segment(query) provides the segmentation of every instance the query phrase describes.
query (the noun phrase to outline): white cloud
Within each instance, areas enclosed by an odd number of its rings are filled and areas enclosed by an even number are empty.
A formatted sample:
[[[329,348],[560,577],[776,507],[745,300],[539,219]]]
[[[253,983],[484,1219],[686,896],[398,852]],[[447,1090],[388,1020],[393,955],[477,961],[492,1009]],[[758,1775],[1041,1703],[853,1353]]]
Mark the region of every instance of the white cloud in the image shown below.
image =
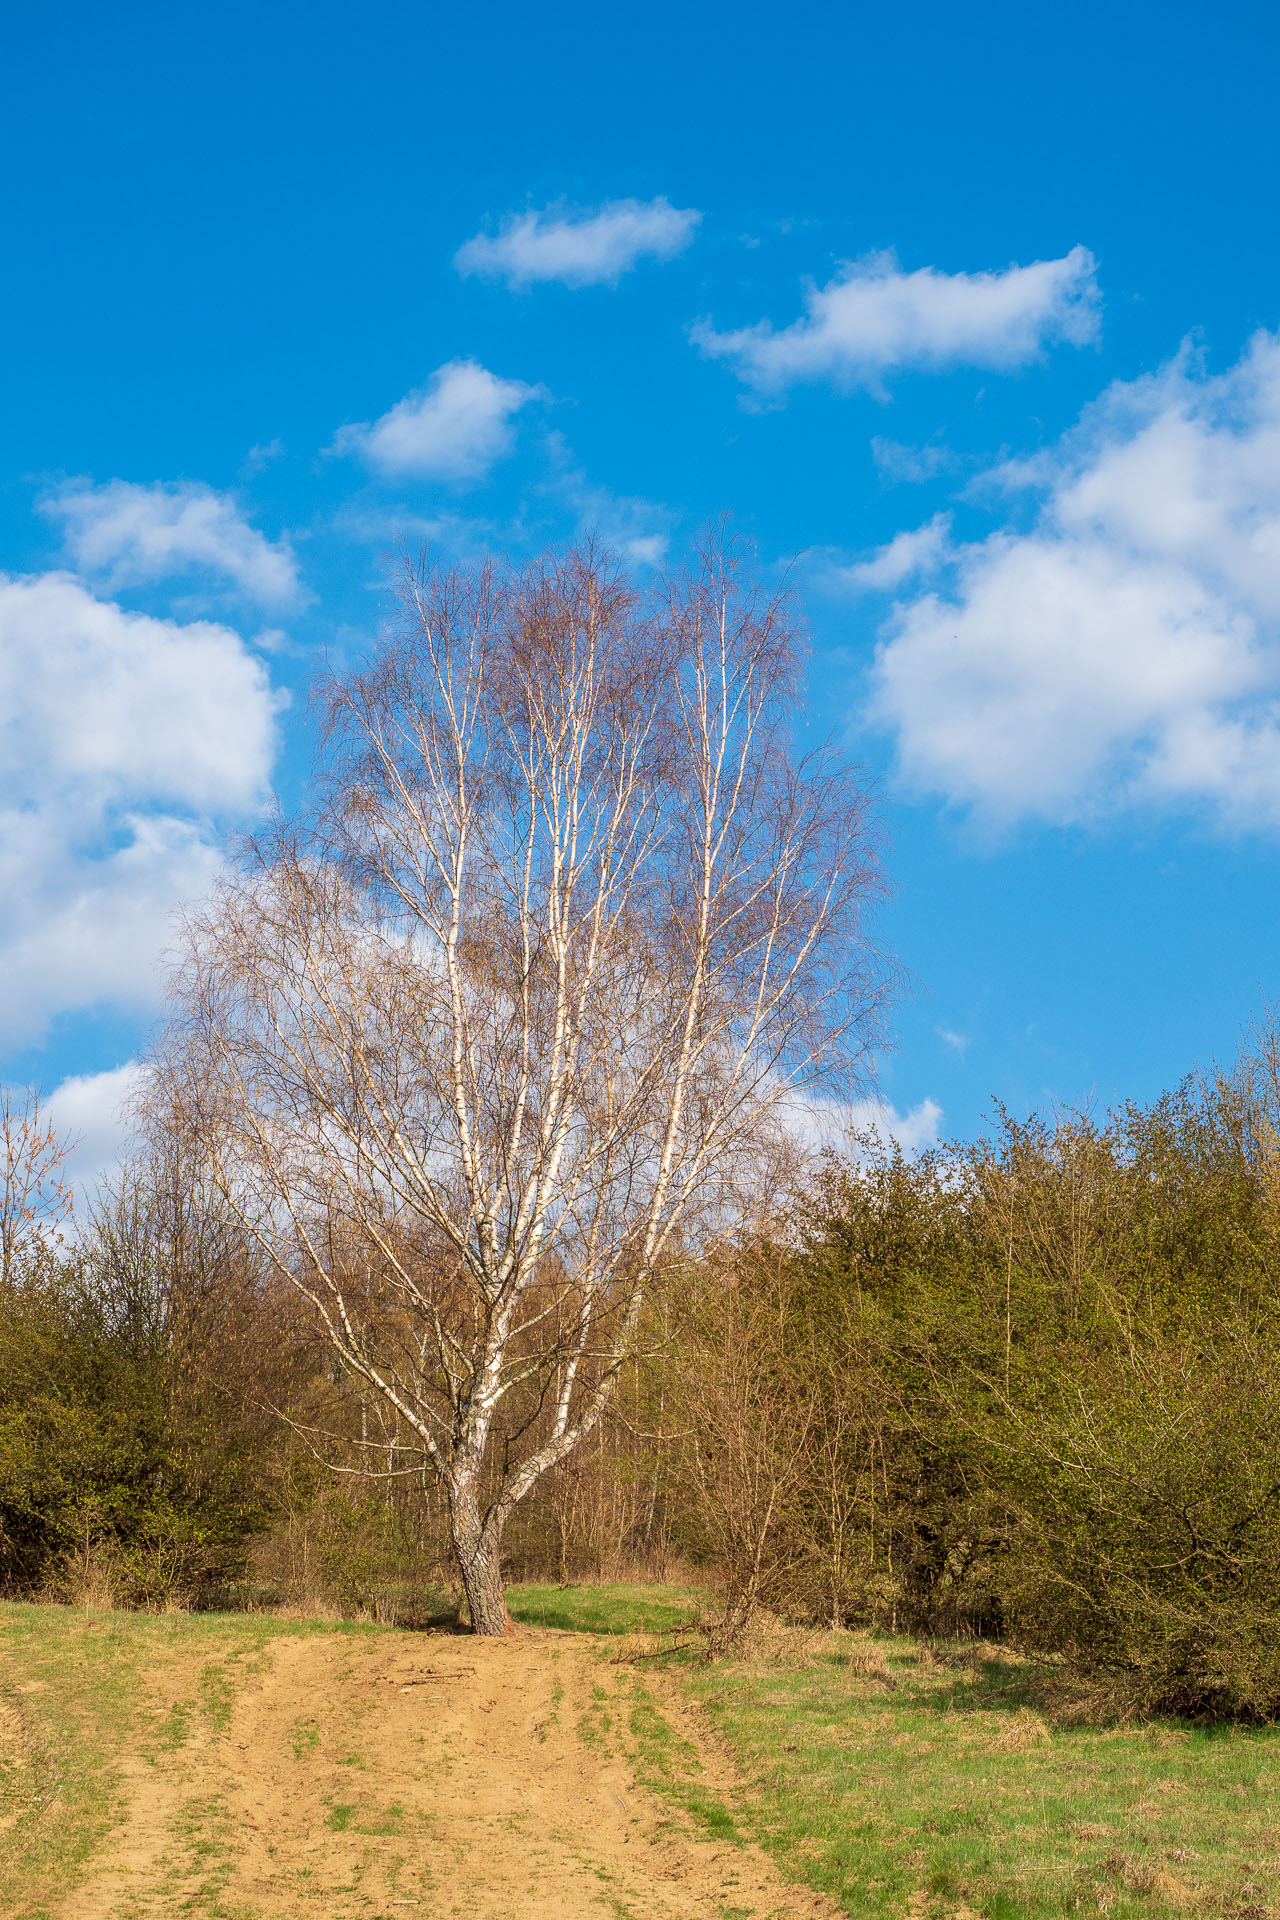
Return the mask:
[[[297,564],[287,540],[273,542],[249,525],[232,499],[201,483],[139,485],[116,479],[99,487],[85,481],[71,481],[41,503],[42,511],[64,523],[66,548],[78,571],[101,581],[112,590],[202,570],[229,581],[239,592],[266,605],[286,607],[300,598]]]
[[[998,819],[1027,814],[1058,820],[1087,818],[1136,803],[1191,806],[1238,825],[1280,826],[1280,336],[1259,334],[1235,368],[1208,378],[1187,353],[1152,378],[1117,386],[1087,413],[1079,428],[1047,455],[1006,477],[1042,491],[1038,516],[1027,532],[1004,529],[954,550],[949,587],[898,606],[889,619],[873,673],[873,712],[897,733],[902,770],[910,782]]]
[[[478,234],[459,248],[454,260],[460,274],[505,279],[510,286],[523,289],[536,282],[558,281],[575,288],[598,284],[613,285],[642,258],[669,259],[688,246],[702,215],[694,209],[675,209],[664,196],[648,202],[629,199],[606,202],[595,210],[573,209],[561,202],[544,210],[508,215],[496,235]]]
[[[218,824],[250,815],[264,798],[274,756],[276,705],[265,670],[233,631],[206,621],[184,625],[128,613],[94,597],[68,575],[0,578],[0,894],[6,909],[0,920],[0,1041],[31,1043],[54,1015],[105,1005],[136,1011],[155,1006],[154,964],[174,902],[206,891],[219,865]]]
[[[7,993],[0,1009],[0,1043],[29,1044],[39,1039],[55,1016],[107,1006],[134,1015],[148,1013],[157,1006],[156,960],[168,937],[171,912],[177,903],[207,893],[222,863],[208,829],[164,815],[113,814],[96,820],[100,833],[115,830],[121,844],[103,847],[88,840],[85,817],[66,800],[43,807],[37,816],[6,808],[0,812],[0,875],[8,910],[0,951]]]
[[[943,563],[949,551],[951,515],[943,512],[918,529],[900,532],[870,560],[854,564],[842,570],[842,577],[857,588],[882,591],[895,589],[909,578],[927,576]]]
[[[937,1145],[944,1111],[936,1100],[927,1096],[903,1114],[889,1102],[875,1096],[854,1102],[835,1100],[827,1097],[792,1095],[785,1103],[784,1112],[787,1129],[806,1152],[847,1152],[852,1136],[873,1132],[886,1142],[896,1142],[906,1154],[916,1154]]]
[[[472,359],[448,362],[435,372],[425,388],[410,393],[375,423],[344,426],[333,441],[334,452],[356,454],[384,473],[439,478],[464,484],[481,480],[493,464],[511,449],[513,417],[529,402],[543,395],[542,389],[496,376]]]
[[[146,1079],[146,1069],[132,1060],[119,1067],[102,1072],[68,1077],[56,1088],[45,1103],[50,1120],[58,1132],[74,1142],[65,1167],[65,1175],[76,1190],[79,1202],[92,1195],[117,1167],[129,1138],[128,1108]],[[83,1213],[83,1204],[77,1204],[77,1217]]]
[[[870,1130],[897,1144],[908,1155],[919,1153],[937,1145],[943,1115],[942,1108],[933,1098],[926,1097],[905,1113],[899,1113],[891,1103],[878,1100],[869,1100],[858,1104],[852,1111],[852,1125],[857,1131]]]
[[[113,603],[100,601],[67,574],[0,578],[0,740],[3,745],[0,791],[22,803],[74,787],[87,804],[159,800],[206,812],[253,804],[267,779],[274,745],[274,707],[263,669],[232,630],[210,622],[178,623],[125,612]]]
[[[1099,328],[1094,256],[1079,245],[1063,258],[997,272],[945,274],[929,267],[903,273],[892,253],[879,253],[848,265],[824,288],[811,287],[805,295],[805,316],[778,332],[767,322],[720,334],[706,321],[693,328],[693,338],[705,353],[734,361],[741,380],[763,392],[776,392],[798,382],[829,380],[844,388],[862,386],[881,392],[885,375],[897,368],[943,369],[960,365],[1007,370],[1038,358],[1046,345],[1061,339],[1079,346],[1095,339]]]

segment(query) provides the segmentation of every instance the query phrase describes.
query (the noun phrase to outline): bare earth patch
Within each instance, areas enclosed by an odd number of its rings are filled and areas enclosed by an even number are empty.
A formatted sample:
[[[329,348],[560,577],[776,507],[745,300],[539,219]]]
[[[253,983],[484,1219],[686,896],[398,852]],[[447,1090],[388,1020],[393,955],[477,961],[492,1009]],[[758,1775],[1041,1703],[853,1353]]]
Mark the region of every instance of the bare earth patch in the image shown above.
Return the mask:
[[[757,1848],[705,1837],[706,1828],[636,1782],[636,1679],[628,1669],[610,1666],[576,1636],[525,1632],[497,1642],[442,1635],[313,1635],[276,1638],[234,1681],[207,1665],[157,1674],[153,1727],[122,1760],[127,1805],[61,1920],[130,1920],[181,1913],[221,1920],[339,1920],[421,1914],[440,1920],[533,1920],[606,1914],[642,1920],[812,1920],[838,1912],[823,1896],[792,1888]],[[709,1751],[686,1709],[664,1696],[660,1717],[676,1747],[697,1755],[700,1790],[732,1790],[724,1759]]]

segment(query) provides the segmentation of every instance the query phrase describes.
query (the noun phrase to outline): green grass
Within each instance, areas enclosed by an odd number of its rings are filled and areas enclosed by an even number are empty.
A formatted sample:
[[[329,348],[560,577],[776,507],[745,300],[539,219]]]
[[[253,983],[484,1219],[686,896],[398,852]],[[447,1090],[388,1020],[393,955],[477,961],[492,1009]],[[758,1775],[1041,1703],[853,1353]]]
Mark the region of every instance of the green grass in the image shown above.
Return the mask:
[[[636,1633],[661,1633],[696,1619],[707,1596],[696,1588],[615,1584],[557,1586],[553,1585],[521,1584],[508,1587],[507,1602],[512,1618],[523,1625],[618,1636]]]
[[[1280,1912],[1280,1728],[1074,1724],[1055,1717],[1038,1693],[1034,1670],[995,1649],[936,1649],[829,1634],[777,1635],[759,1656],[708,1666],[675,1657],[658,1662],[707,1716],[736,1756],[745,1786],[729,1800],[708,1788],[697,1752],[666,1714],[652,1664],[634,1664],[611,1640],[679,1625],[695,1615],[701,1597],[692,1589],[610,1586],[513,1588],[509,1602],[517,1619],[599,1636],[599,1683],[579,1713],[578,1733],[597,1756],[625,1761],[679,1824],[726,1846],[759,1839],[793,1878],[829,1892],[845,1914],[876,1920],[1047,1920],[1093,1914],[1115,1920],[1170,1920],[1188,1914],[1250,1920]],[[96,1845],[123,1810],[114,1757],[128,1741],[159,1757],[181,1751],[200,1726],[216,1734],[242,1681],[280,1635],[387,1632],[379,1627],[226,1615],[83,1614],[66,1608],[0,1605],[0,1693],[25,1730],[16,1745],[0,1743],[0,1906],[7,1920],[44,1920],[60,1909]],[[216,1914],[225,1853],[235,1840],[213,1810],[192,1809],[189,1856],[208,1853],[209,1913]],[[332,1830],[395,1835],[404,1811],[350,1790],[329,1811]],[[314,1722],[300,1718],[289,1741],[303,1766],[319,1738]],[[553,1719],[566,1697],[553,1688]]]
[[[111,1758],[143,1710],[137,1679],[139,1641],[137,1616],[103,1615],[90,1622],[65,1608],[10,1606],[0,1607],[0,1688],[21,1726],[18,1753],[0,1756],[0,1817],[11,1816],[3,1840],[6,1912],[22,1920],[43,1920],[70,1886],[119,1811],[119,1784]],[[177,1746],[185,1736],[185,1722],[167,1721],[157,1737]]]
[[[1030,1669],[990,1649],[973,1661],[959,1648],[943,1664],[905,1643],[860,1644],[863,1662],[882,1673],[850,1670],[850,1636],[805,1636],[796,1665],[747,1660],[683,1671],[683,1684],[732,1746],[753,1792],[749,1827],[795,1877],[831,1894],[849,1915],[939,1920],[965,1910],[990,1920],[1042,1920],[1085,1913],[1137,1920],[1199,1912],[1261,1920],[1280,1886],[1280,1729],[1202,1728],[1165,1723],[1107,1726],[1058,1724],[1037,1712]]]
[[[308,1717],[296,1721],[291,1732],[291,1743],[294,1757],[299,1759],[306,1753],[319,1747],[321,1736],[316,1722]]]
[[[270,1638],[317,1631],[380,1632],[375,1626],[283,1621],[248,1615],[151,1615],[108,1611],[89,1615],[67,1607],[0,1603],[0,1696],[7,1711],[1,1724],[19,1728],[16,1744],[0,1742],[0,1907],[7,1920],[46,1920],[60,1908],[105,1834],[124,1812],[116,1757],[132,1738],[160,1754],[184,1747],[199,1717],[215,1732],[226,1726],[237,1681],[260,1660]],[[153,1680],[170,1663],[199,1664],[191,1693],[159,1713]]]
[[[648,1688],[637,1678],[632,1681],[628,1727],[632,1740],[629,1756],[640,1783],[688,1816],[707,1838],[741,1845],[743,1837],[733,1813],[704,1783],[700,1760],[694,1747],[675,1732]]]
[[[629,1767],[637,1781],[666,1805],[673,1819],[697,1838],[740,1846],[744,1841],[731,1810],[707,1786],[697,1749],[674,1729],[642,1675],[624,1661],[601,1664],[600,1679],[574,1727],[580,1741],[602,1763],[618,1759]]]

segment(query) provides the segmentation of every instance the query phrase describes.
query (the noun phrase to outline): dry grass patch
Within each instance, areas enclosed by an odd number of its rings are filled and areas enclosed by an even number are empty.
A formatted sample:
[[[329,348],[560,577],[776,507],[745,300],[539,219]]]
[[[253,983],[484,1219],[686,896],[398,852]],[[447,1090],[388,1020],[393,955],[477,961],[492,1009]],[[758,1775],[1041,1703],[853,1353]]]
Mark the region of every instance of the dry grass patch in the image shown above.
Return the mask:
[[[1043,1716],[1026,1707],[1019,1707],[1003,1724],[992,1742],[993,1750],[999,1752],[1015,1752],[1029,1747],[1050,1744],[1052,1740],[1051,1730]]]

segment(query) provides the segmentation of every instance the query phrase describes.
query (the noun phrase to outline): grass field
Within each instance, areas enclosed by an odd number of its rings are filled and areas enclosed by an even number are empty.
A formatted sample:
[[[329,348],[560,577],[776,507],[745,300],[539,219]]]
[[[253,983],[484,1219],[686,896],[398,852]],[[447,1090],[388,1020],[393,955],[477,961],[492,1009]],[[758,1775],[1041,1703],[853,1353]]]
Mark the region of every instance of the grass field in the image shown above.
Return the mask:
[[[1162,1723],[1094,1725],[1045,1712],[1034,1671],[996,1648],[932,1648],[840,1634],[771,1635],[760,1655],[711,1666],[683,1659],[671,1665],[737,1760],[749,1793],[728,1817],[777,1855],[794,1878],[831,1894],[851,1916],[935,1916],[969,1911],[992,1920],[1042,1920],[1090,1912],[1135,1920],[1199,1912],[1255,1920],[1280,1912],[1280,1729]],[[593,1632],[663,1631],[696,1612],[697,1593],[661,1589],[528,1589],[528,1596],[554,1595],[555,1625]],[[717,1802],[706,1811],[713,1826],[727,1817]],[[697,1805],[686,1777],[680,1787],[686,1805]]]
[[[581,1746],[624,1761],[634,1776],[717,1843],[759,1840],[794,1880],[829,1894],[846,1914],[896,1920],[1038,1920],[1090,1913],[1131,1920],[1200,1913],[1249,1920],[1280,1913],[1280,1728],[1076,1724],[1047,1711],[1030,1669],[995,1649],[936,1649],[834,1634],[776,1634],[748,1657],[708,1667],[686,1657],[636,1659],[636,1636],[680,1625],[696,1610],[697,1595],[677,1588],[514,1588],[511,1612],[524,1623],[596,1636],[600,1682],[574,1724]],[[217,1733],[247,1678],[274,1654],[272,1643],[314,1633],[385,1637],[407,1648],[424,1640],[394,1629],[245,1615],[148,1616],[11,1605],[0,1607],[0,1909],[28,1920],[67,1912],[68,1891],[120,1816],[123,1787],[116,1760],[125,1747],[168,1765],[196,1730]],[[696,1748],[673,1732],[663,1699],[692,1700],[736,1764],[739,1786],[706,1779]],[[185,1677],[164,1716],[144,1719],[165,1663]]]
[[[848,1637],[817,1636],[787,1664],[743,1661],[686,1673],[683,1681],[727,1740],[752,1791],[748,1827],[797,1877],[832,1893],[851,1916],[982,1914],[992,1920],[1036,1920],[1095,1912],[1121,1920],[1200,1913],[1256,1920],[1280,1911],[1280,1730],[1162,1724],[1098,1726],[1061,1724],[1039,1712],[1026,1668],[999,1653],[937,1655],[905,1644],[855,1642],[852,1669]]]

